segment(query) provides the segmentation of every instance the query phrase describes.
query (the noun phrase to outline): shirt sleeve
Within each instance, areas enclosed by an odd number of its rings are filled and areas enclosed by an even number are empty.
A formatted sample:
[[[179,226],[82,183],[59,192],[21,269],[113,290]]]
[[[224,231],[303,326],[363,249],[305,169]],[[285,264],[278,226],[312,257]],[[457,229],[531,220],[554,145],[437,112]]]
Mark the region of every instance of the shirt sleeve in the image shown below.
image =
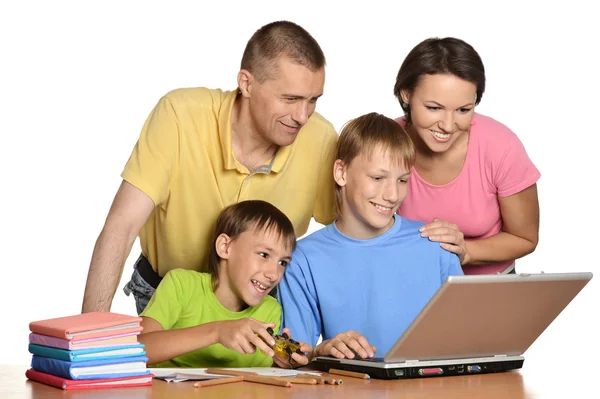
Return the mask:
[[[167,197],[171,180],[178,163],[179,127],[177,115],[174,106],[167,96],[161,98],[145,122],[141,134],[121,175],[122,178],[142,191],[152,199],[155,205],[161,204]]]
[[[541,175],[539,171],[530,159],[522,143],[515,134],[510,131],[510,135],[503,153],[499,160],[495,175],[495,186],[500,197],[506,197],[517,193],[529,187],[537,182]]]
[[[333,178],[333,167],[335,160],[338,135],[333,128],[327,131],[323,144],[321,163],[321,167],[319,173],[319,180],[317,186],[317,193],[313,213],[314,219],[319,223],[327,225],[333,222],[336,218],[335,195],[335,182]]]
[[[140,316],[148,317],[153,319],[160,323],[164,330],[170,330],[178,320],[182,312],[183,306],[187,301],[183,296],[185,291],[182,286],[181,280],[175,271],[169,271],[163,278],[145,309]]]
[[[441,283],[444,283],[448,276],[459,275],[465,275],[461,267],[460,262],[458,255],[448,251],[442,249],[441,268]]]
[[[289,328],[292,336],[295,340],[304,342],[309,344],[314,348],[321,334],[321,317],[315,287],[309,267],[309,263],[304,254],[301,250],[296,249],[292,257],[292,260],[285,270],[284,276],[278,288],[278,298],[283,308],[282,319],[282,327]]]

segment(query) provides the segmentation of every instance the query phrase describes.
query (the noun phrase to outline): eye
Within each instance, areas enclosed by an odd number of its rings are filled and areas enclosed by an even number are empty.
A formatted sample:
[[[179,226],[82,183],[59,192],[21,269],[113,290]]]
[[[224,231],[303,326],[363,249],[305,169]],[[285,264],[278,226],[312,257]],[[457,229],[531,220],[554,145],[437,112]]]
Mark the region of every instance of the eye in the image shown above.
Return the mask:
[[[285,97],[282,99],[286,102],[293,103],[291,102],[295,102],[299,99],[296,97]]]
[[[373,180],[378,181],[382,180],[382,177],[380,176],[371,176],[371,177]]]
[[[289,264],[288,261],[284,260],[280,260],[278,264],[281,266],[285,267]]]
[[[431,111],[436,111],[442,108],[439,107],[437,106],[426,106],[427,109]]]
[[[398,179],[398,182],[401,183],[407,183],[409,179],[407,176],[406,178],[402,178]]]
[[[459,108],[458,110],[461,114],[465,114],[469,112],[470,110],[471,112],[471,108]]]
[[[266,259],[269,257],[269,254],[264,252],[260,252],[259,254],[258,252],[259,256],[260,256]]]
[[[318,98],[312,98],[310,101],[311,103],[316,104],[318,100]]]

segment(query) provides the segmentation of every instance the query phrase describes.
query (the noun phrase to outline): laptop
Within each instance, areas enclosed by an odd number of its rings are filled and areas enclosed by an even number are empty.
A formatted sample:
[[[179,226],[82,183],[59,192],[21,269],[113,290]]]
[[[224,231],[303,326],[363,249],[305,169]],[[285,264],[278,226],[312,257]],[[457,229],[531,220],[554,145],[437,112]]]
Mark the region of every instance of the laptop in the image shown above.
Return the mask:
[[[524,360],[523,354],[591,279],[593,273],[543,273],[537,274],[450,276],[446,280],[383,358],[365,359],[339,359],[321,356],[314,358],[311,366],[324,372],[332,368],[369,374],[370,378],[389,379],[399,379],[476,374],[500,372],[522,368]]]

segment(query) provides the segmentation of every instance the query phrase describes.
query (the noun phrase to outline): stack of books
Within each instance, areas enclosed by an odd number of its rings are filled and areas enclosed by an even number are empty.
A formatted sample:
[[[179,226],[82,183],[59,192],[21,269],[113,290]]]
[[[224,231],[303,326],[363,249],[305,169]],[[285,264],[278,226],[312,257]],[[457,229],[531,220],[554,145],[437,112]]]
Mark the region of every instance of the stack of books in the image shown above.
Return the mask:
[[[143,344],[137,342],[137,338],[142,328],[140,324],[142,318],[107,312],[96,312],[38,321],[30,323],[29,350],[32,355],[31,369],[27,370],[26,375],[29,379],[67,390],[151,385],[153,376],[147,368],[147,359]]]

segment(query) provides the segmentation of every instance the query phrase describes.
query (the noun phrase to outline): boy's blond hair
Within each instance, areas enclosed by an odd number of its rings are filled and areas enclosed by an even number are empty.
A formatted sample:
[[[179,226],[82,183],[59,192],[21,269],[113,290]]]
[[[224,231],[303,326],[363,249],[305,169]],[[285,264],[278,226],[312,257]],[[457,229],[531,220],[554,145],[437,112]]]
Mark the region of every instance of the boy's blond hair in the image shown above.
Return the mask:
[[[416,152],[412,141],[403,127],[395,121],[383,115],[376,113],[369,113],[349,121],[342,129],[337,145],[336,159],[341,161],[348,166],[359,154],[365,154],[370,158],[376,149],[381,149],[383,153],[394,158],[397,163],[404,165],[409,171],[414,164]],[[339,216],[341,209],[342,198],[340,186],[336,184],[336,205]]]
[[[216,250],[216,240],[222,234],[226,234],[233,240],[246,231],[253,229],[258,232],[273,232],[279,234],[279,239],[283,240],[284,244],[292,253],[296,245],[296,237],[293,225],[287,216],[275,206],[265,201],[259,200],[247,200],[229,206],[222,210],[217,220],[212,239],[212,246],[209,254],[208,263],[208,271],[212,276],[212,284],[213,290],[217,288],[219,281],[219,264],[221,259]]]

